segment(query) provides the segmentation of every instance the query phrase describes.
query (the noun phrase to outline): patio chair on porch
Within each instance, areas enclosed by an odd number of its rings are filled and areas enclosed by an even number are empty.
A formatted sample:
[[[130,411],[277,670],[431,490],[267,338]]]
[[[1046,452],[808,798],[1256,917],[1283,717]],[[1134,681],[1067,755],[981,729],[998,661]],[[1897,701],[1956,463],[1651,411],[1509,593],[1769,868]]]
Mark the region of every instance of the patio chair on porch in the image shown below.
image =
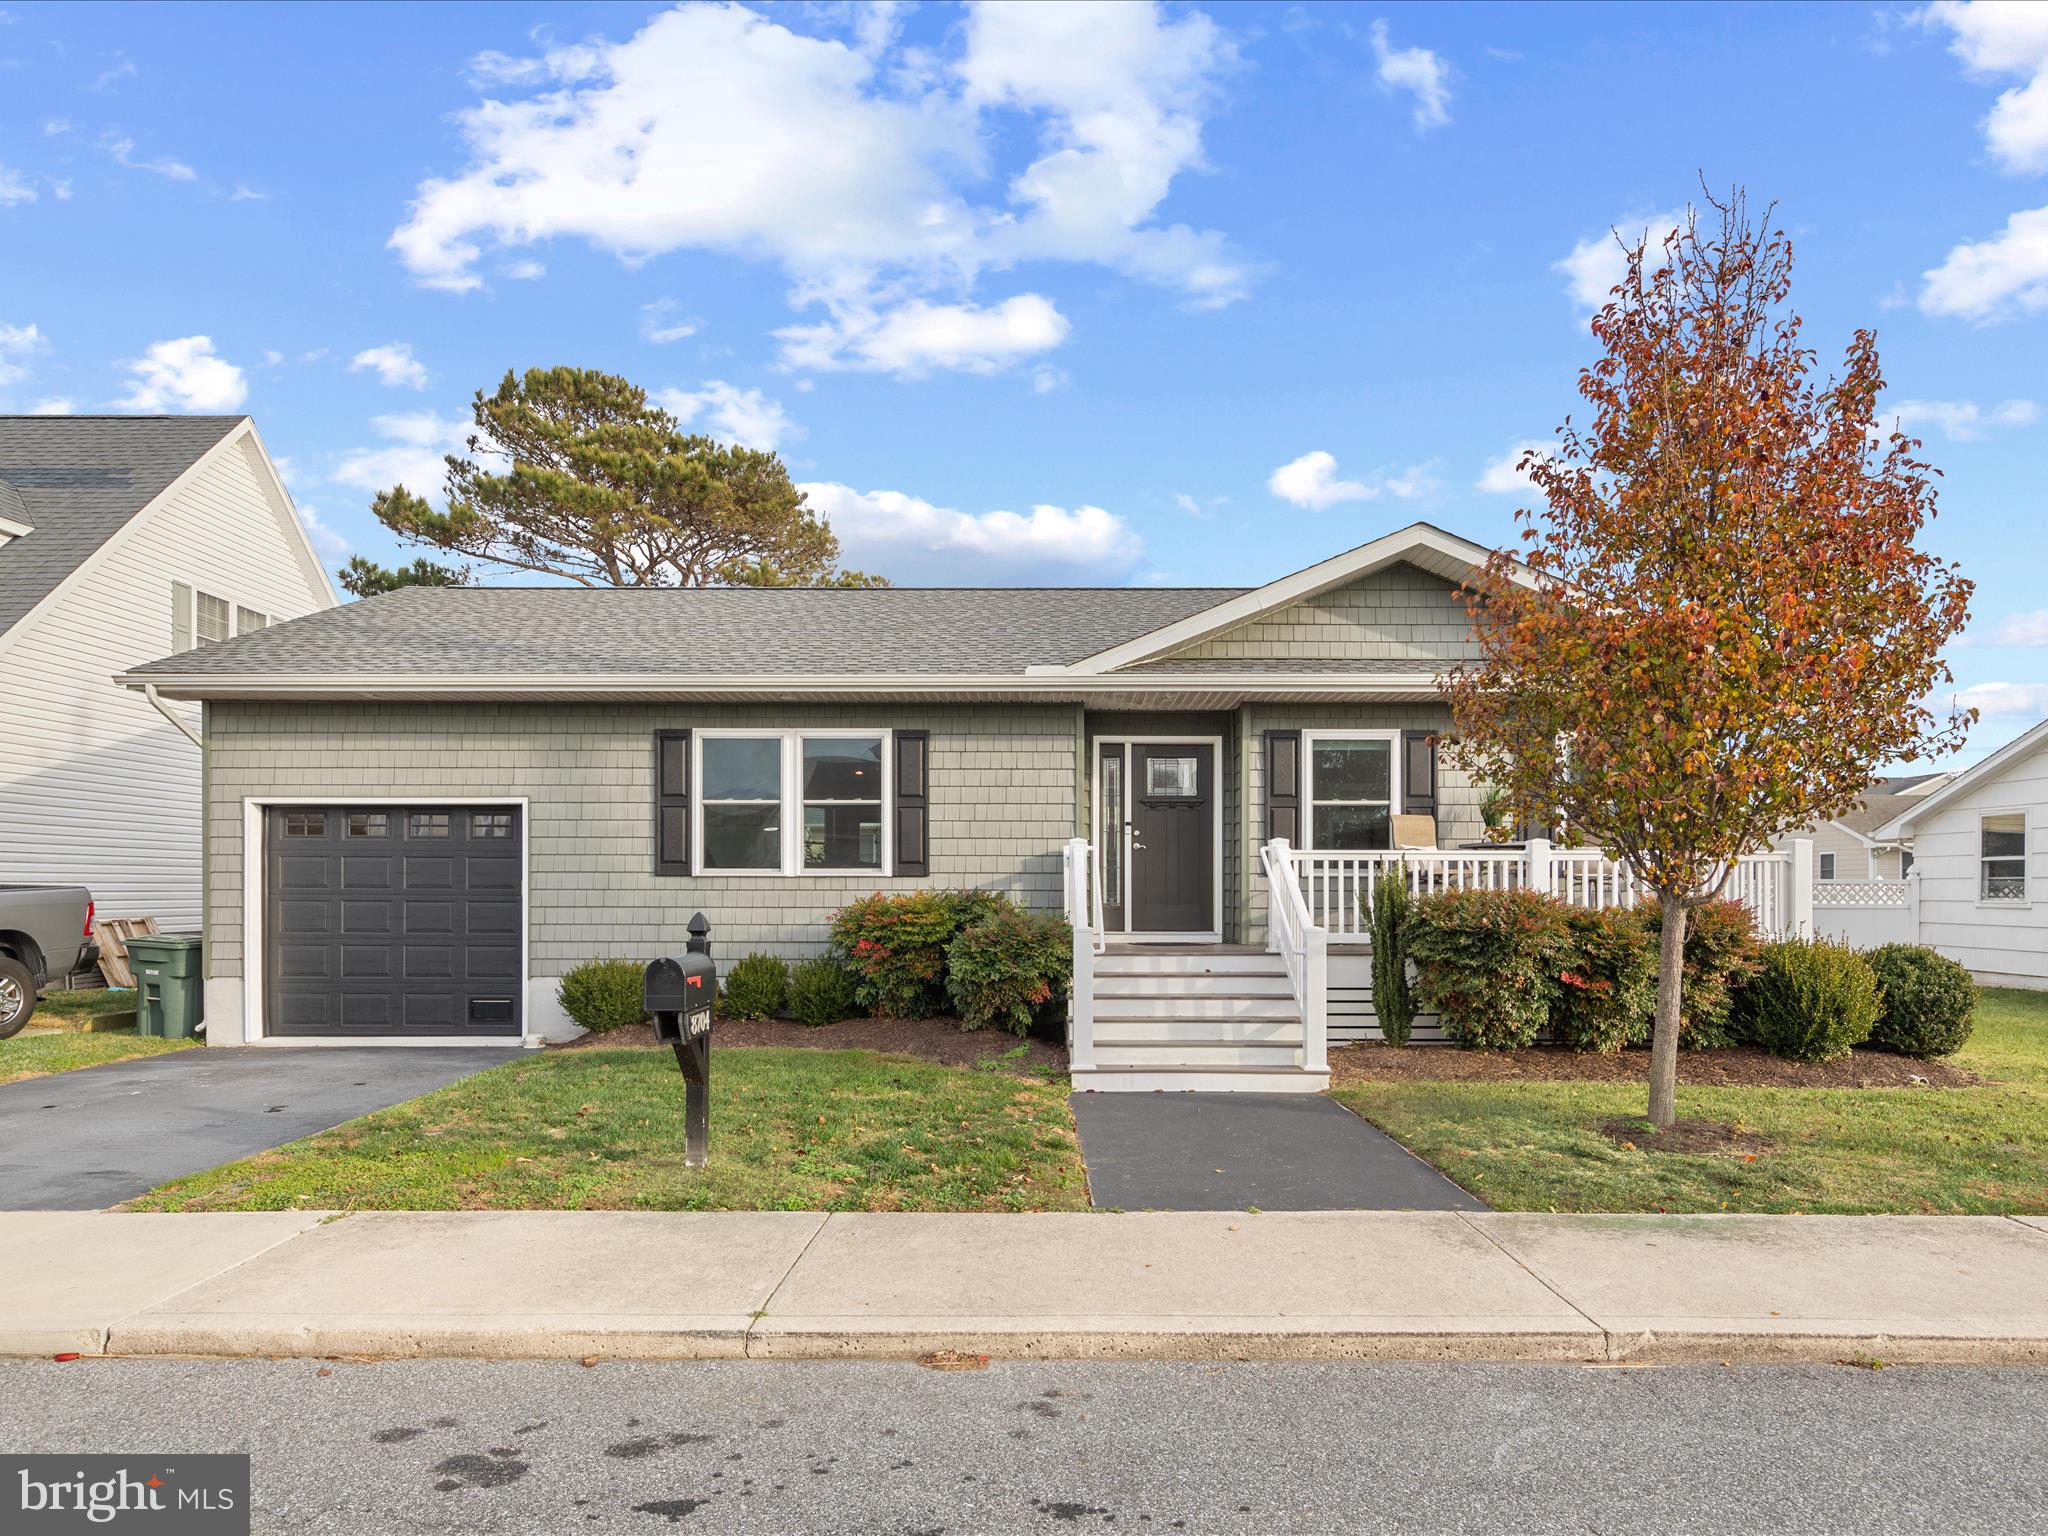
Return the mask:
[[[1437,846],[1437,833],[1435,817],[1425,814],[1395,814],[1391,820],[1391,839],[1394,850],[1434,850]]]

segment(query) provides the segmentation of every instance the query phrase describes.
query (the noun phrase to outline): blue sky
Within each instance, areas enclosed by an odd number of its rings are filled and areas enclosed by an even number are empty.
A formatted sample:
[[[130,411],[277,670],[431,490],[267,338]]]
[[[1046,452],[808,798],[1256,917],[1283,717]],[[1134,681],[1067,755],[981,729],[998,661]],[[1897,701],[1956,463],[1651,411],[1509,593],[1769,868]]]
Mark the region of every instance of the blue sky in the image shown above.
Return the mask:
[[[511,368],[567,362],[626,373],[706,430],[777,448],[839,529],[850,561],[906,581],[1256,583],[1418,518],[1497,542],[1522,497],[1502,462],[1573,410],[1590,296],[1607,281],[1609,232],[1684,207],[1700,175],[1776,201],[1800,252],[1794,299],[1825,358],[1860,324],[1877,328],[1896,409],[1946,474],[1932,544],[1978,580],[1974,625],[1953,660],[1969,699],[1987,710],[1972,757],[2048,713],[2048,5],[1676,7],[1340,6],[725,6],[81,7],[0,5],[0,410],[250,410],[330,556],[399,554],[366,510],[379,484],[424,481],[476,390]]]

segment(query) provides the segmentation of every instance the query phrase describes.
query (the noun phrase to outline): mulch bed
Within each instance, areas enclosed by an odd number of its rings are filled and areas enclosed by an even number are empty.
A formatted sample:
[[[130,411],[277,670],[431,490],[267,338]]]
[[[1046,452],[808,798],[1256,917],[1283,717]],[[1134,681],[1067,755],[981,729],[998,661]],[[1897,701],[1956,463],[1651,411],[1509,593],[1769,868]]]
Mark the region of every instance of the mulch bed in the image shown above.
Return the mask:
[[[1601,1133],[1621,1147],[1643,1151],[1738,1157],[1751,1161],[1776,1145],[1766,1137],[1707,1119],[1679,1119],[1661,1133],[1652,1129],[1644,1119],[1626,1117],[1602,1122]]]
[[[1645,1083],[1648,1073],[1648,1052],[1634,1049],[1609,1056],[1541,1046],[1510,1052],[1475,1051],[1449,1046],[1395,1047],[1366,1042],[1329,1051],[1333,1086],[1376,1081],[1564,1081]],[[1804,1063],[1781,1059],[1751,1046],[1678,1053],[1679,1082],[1699,1086],[1826,1088],[1921,1087],[1949,1088],[1978,1085],[1986,1080],[1955,1065],[1872,1051],[1857,1051],[1839,1061]]]
[[[784,1020],[718,1020],[713,1031],[714,1048],[782,1047],[839,1050],[855,1049],[908,1055],[950,1066],[970,1066],[985,1061],[1005,1071],[1067,1071],[1068,1057],[1064,1046],[1034,1037],[1023,1039],[1001,1030],[966,1031],[955,1019],[858,1018],[816,1028]],[[658,1048],[651,1023],[588,1034],[549,1048],[557,1050],[636,1048]],[[1026,1049],[1014,1058],[997,1061],[1022,1045]]]

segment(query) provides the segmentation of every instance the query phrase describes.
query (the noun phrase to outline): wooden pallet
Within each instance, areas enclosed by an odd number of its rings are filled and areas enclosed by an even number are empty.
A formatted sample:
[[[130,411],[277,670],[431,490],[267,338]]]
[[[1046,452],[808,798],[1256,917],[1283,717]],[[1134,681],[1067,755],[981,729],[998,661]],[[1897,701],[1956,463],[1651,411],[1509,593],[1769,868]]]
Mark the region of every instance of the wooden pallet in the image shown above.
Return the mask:
[[[153,917],[108,919],[95,922],[93,932],[100,949],[99,968],[109,987],[133,988],[136,981],[128,961],[126,942],[129,937],[155,935],[160,931]]]

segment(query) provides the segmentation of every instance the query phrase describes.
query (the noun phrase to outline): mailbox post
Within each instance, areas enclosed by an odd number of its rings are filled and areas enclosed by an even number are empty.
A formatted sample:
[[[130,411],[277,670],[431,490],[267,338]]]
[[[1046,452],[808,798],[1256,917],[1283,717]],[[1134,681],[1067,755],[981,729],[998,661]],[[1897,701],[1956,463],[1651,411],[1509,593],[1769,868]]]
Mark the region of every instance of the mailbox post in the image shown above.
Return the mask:
[[[686,1166],[704,1167],[708,1153],[708,1075],[713,1011],[717,988],[717,972],[708,952],[708,924],[700,912],[691,919],[689,950],[684,956],[659,958],[647,965],[643,980],[643,1005],[653,1018],[658,1041],[671,1047],[686,1084]]]

